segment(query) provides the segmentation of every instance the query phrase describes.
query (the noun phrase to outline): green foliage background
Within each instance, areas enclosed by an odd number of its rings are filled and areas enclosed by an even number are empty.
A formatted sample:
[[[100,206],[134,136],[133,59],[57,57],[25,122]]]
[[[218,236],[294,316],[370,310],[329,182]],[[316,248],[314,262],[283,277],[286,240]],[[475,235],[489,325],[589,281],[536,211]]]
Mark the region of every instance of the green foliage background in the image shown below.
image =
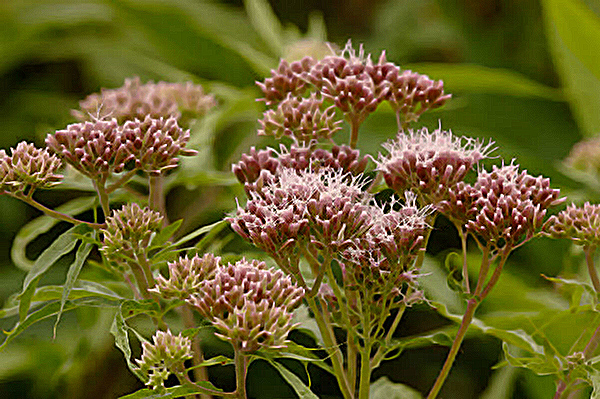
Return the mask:
[[[167,198],[171,220],[185,218],[182,233],[214,221],[235,207],[234,196],[244,197],[229,172],[231,163],[252,145],[268,145],[256,137],[257,120],[263,110],[254,81],[263,79],[282,57],[293,57],[302,51],[304,40],[327,40],[342,46],[349,37],[376,57],[385,48],[389,61],[441,80],[454,97],[444,108],[423,117],[419,125],[451,129],[455,134],[494,139],[499,147],[497,154],[507,160],[514,158],[534,175],[545,174],[573,200],[598,200],[600,194],[563,174],[561,163],[574,143],[585,137],[600,133],[600,5],[594,0],[368,0],[303,1],[97,0],[9,0],[0,3],[0,148],[9,148],[24,139],[42,145],[46,134],[74,122],[69,112],[83,97],[104,87],[119,87],[127,77],[140,76],[142,80],[195,81],[217,96],[220,108],[193,131],[190,145],[202,154],[184,162],[178,183]],[[32,327],[0,353],[0,398],[114,398],[139,388],[108,333],[112,319],[110,311],[87,309],[66,314],[52,340],[52,319]],[[528,324],[535,331],[547,313],[569,307],[540,274],[573,277],[579,273],[581,254],[571,253],[567,243],[538,240],[518,251],[478,317],[496,328],[516,329]],[[509,366],[493,371],[489,369],[503,359],[500,341],[491,334],[474,333],[467,339],[442,395],[451,398],[551,398],[555,388],[553,379]],[[11,261],[11,245],[21,227],[40,214],[12,198],[0,195],[0,302],[20,290],[25,272]],[[445,347],[414,343],[395,360],[384,363],[374,379],[382,375],[426,393],[445,358]],[[444,303],[450,311],[461,312],[455,294],[448,289],[438,263],[458,242],[450,229],[440,223],[432,239],[424,286],[432,299]],[[293,398],[292,391],[265,362],[258,361],[250,369],[249,394],[257,398]],[[396,134],[392,110],[382,109],[366,121],[358,145],[366,153],[377,154],[381,143]],[[445,319],[423,306],[411,310],[399,328],[400,336],[410,336],[429,329],[453,331]],[[585,322],[586,314],[567,316],[544,334],[559,347],[573,341],[568,325]],[[65,226],[57,225],[27,245],[26,256],[33,260]],[[79,190],[44,193],[44,202],[56,206],[80,195]],[[336,397],[327,376],[318,376],[311,382],[324,396]],[[44,283],[63,283],[67,262],[46,275]],[[218,248],[239,252],[227,243],[236,239],[225,231],[218,241]],[[216,370],[213,377],[223,384],[232,384],[230,374]],[[4,319],[0,326],[8,331],[14,324],[13,319]],[[373,394],[390,396],[390,392],[378,385]],[[208,344],[218,354],[218,342]],[[412,395],[398,391],[396,398]]]

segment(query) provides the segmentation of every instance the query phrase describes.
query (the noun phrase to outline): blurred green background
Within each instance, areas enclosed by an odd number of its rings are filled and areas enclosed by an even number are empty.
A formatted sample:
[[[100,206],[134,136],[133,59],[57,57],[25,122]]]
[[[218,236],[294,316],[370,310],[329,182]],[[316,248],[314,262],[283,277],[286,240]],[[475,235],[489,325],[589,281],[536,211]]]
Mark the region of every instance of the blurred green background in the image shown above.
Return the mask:
[[[256,138],[257,119],[264,110],[254,81],[266,78],[282,57],[293,59],[315,49],[315,43],[328,41],[342,47],[349,38],[377,58],[384,49],[390,62],[445,81],[445,89],[455,97],[442,109],[424,116],[418,125],[450,129],[456,134],[496,140],[499,156],[507,160],[514,158],[534,175],[544,174],[573,199],[597,200],[599,194],[564,175],[561,163],[575,142],[600,132],[600,3],[595,0],[313,0],[200,1],[196,0],[3,0],[0,5],[0,148],[8,149],[24,139],[43,146],[45,135],[74,121],[69,112],[84,97],[105,87],[120,87],[126,77],[139,76],[143,80],[196,81],[219,99],[219,109],[194,130],[191,145],[203,155],[183,165],[182,179],[167,198],[173,218],[185,217],[188,230],[223,216],[235,206],[234,195],[241,195],[228,173],[231,165],[251,145],[267,145]],[[111,346],[110,314],[98,309],[69,314],[59,327],[57,338],[52,340],[52,321],[34,326],[0,353],[0,398],[114,398],[140,387],[127,370],[121,354]],[[554,392],[553,380],[508,367],[493,373],[489,369],[501,359],[500,341],[489,337],[468,338],[445,390],[447,398],[549,398]],[[565,270],[575,273],[579,263],[568,260],[567,244],[539,240],[515,254],[503,283],[483,309],[491,315],[504,310],[531,313],[553,301],[540,274],[556,275]],[[0,196],[0,303],[20,289],[24,272],[11,263],[11,244],[20,228],[39,213],[8,196]],[[433,382],[447,349],[432,347],[409,350],[376,372],[425,392]],[[383,108],[365,122],[358,146],[376,156],[382,142],[396,135],[394,114]],[[251,368],[249,395],[258,398],[294,397],[282,383],[264,384],[265,379],[277,380],[274,372],[258,362]],[[409,311],[399,334],[410,335],[444,322],[423,306]],[[441,224],[430,247],[432,255],[442,254],[456,244],[454,235]],[[78,195],[76,191],[42,193],[41,200],[55,206]],[[53,230],[27,246],[27,257],[34,258],[57,232]],[[336,397],[329,379],[311,381],[322,396]],[[63,282],[65,270],[59,267],[47,277],[47,282]],[[427,284],[436,296],[444,297],[444,281]],[[15,320],[3,320],[1,328],[10,329]]]

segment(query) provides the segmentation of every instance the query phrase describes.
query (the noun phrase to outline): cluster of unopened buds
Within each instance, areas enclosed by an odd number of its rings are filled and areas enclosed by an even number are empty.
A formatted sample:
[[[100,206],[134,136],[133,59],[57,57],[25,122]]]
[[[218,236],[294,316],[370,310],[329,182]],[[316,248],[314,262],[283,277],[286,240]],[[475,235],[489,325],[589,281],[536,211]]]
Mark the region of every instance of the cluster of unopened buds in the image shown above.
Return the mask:
[[[5,192],[12,194],[28,194],[37,188],[49,188],[59,183],[63,176],[57,173],[61,166],[61,162],[59,158],[49,153],[48,150],[36,148],[33,144],[29,144],[25,142],[20,142],[16,148],[11,149],[11,153],[9,156],[4,150],[0,150],[0,193]]]
[[[136,360],[140,370],[147,378],[146,385],[160,393],[165,390],[165,382],[171,374],[176,374],[179,378],[186,373],[184,362],[193,358],[191,339],[185,337],[180,334],[175,335],[168,331],[157,331],[153,337],[153,342],[142,342],[142,354],[141,359]]]
[[[388,101],[397,114],[399,127],[405,128],[409,123],[416,121],[423,112],[443,106],[452,95],[445,94],[442,81],[434,81],[423,75],[409,71],[401,71],[399,67],[387,61],[383,51],[377,63],[372,62],[370,55],[365,55],[362,45],[357,53],[349,41],[346,46],[339,55],[329,55],[317,61],[308,56],[299,61],[289,63],[283,60],[277,69],[271,72],[272,76],[259,85],[264,95],[264,100],[268,106],[276,106],[285,102],[294,101],[299,104],[306,100],[301,99],[305,92],[311,92],[310,101],[324,101],[335,106],[338,111],[342,113],[351,125],[354,133],[369,114],[373,113],[382,102]],[[272,111],[267,111],[263,125],[269,125],[273,115]],[[307,123],[292,126],[288,124],[287,128],[296,127],[306,130]],[[281,132],[281,129],[263,129],[263,133]],[[356,145],[355,140],[351,140],[351,146]],[[292,111],[287,111],[287,115],[293,115]],[[298,135],[292,131],[289,135]]]
[[[165,298],[176,297],[185,300],[216,327],[219,336],[228,341],[243,353],[251,353],[263,348],[273,349],[283,347],[290,331],[295,325],[292,321],[293,310],[300,304],[304,295],[304,289],[300,287],[280,270],[267,268],[264,262],[241,260],[233,264],[221,265],[219,258],[207,253],[203,258],[196,257],[192,259],[182,258],[178,261],[169,265],[170,279],[158,278],[156,287],[152,290]]]

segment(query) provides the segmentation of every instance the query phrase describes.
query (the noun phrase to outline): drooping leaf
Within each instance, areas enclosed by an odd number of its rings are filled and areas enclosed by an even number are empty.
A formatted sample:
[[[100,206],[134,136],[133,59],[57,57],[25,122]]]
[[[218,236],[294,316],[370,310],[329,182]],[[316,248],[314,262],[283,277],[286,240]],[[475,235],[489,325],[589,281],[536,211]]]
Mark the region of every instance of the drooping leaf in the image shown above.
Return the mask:
[[[93,244],[87,243],[82,243],[76,253],[75,259],[68,270],[66,279],[60,302],[61,306],[54,327],[54,336],[56,336],[56,329],[60,320],[64,305],[69,297],[70,293],[73,288],[83,266],[93,247]],[[96,234],[88,234],[92,236]]]
[[[42,275],[60,258],[74,249],[80,235],[90,231],[89,227],[83,224],[71,228],[56,239],[47,249],[42,252],[29,271],[24,280],[22,292],[17,296],[20,300],[19,309],[20,320],[23,321],[27,314],[32,297],[38,282]]]
[[[289,370],[284,366],[277,362],[273,360],[264,358],[270,363],[280,374],[285,380],[294,390],[300,399],[318,399],[318,397],[311,391],[309,387],[304,384],[301,379]]]
[[[129,340],[129,333],[130,327],[128,327],[122,314],[122,307],[116,312],[110,332],[115,338],[115,344],[123,353],[127,364],[130,370],[142,381],[146,382],[146,377],[142,374],[137,366],[131,361],[132,355]]]
[[[14,238],[11,249],[11,258],[15,265],[25,271],[29,271],[34,263],[26,257],[26,250],[28,245],[39,236],[47,232],[60,221],[49,216],[44,215],[33,220],[21,228],[21,229]],[[70,201],[56,208],[56,211],[72,216],[79,214],[93,207],[96,202],[96,197],[82,197]]]

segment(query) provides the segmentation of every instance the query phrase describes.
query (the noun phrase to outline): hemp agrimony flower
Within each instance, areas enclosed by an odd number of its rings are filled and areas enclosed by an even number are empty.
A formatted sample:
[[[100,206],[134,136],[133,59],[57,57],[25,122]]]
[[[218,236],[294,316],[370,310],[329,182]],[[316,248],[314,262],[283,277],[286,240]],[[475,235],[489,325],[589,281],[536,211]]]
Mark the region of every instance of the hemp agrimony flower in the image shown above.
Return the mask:
[[[258,135],[272,135],[279,139],[284,136],[293,137],[298,143],[307,143],[312,140],[329,139],[338,131],[340,130],[342,121],[336,119],[334,105],[326,108],[323,105],[323,99],[319,99],[314,92],[309,98],[293,97],[290,93],[283,101],[279,103],[276,110],[269,110],[265,112],[263,117],[260,121],[261,127],[258,131]]]
[[[98,119],[103,119],[107,117],[116,118],[121,125],[126,121],[138,119],[143,120],[148,116],[156,119],[174,117],[179,120],[183,114],[189,114],[196,117],[203,115],[216,104],[214,97],[204,93],[202,86],[190,82],[182,83],[150,82],[142,85],[139,77],[127,79],[122,87],[115,89],[102,89],[100,94],[94,93],[79,103],[81,110],[74,110],[73,114],[78,120],[83,121]]]
[[[165,331],[157,331],[153,337],[153,342],[142,342],[142,359],[136,359],[142,373],[147,376],[148,380],[145,384],[158,392],[162,392],[166,389],[164,383],[171,374],[185,375],[185,369],[184,362],[193,358],[190,339],[179,334],[174,336],[169,330]]]
[[[190,259],[186,256],[180,257],[177,261],[168,263],[169,275],[168,280],[161,276],[156,277],[156,288],[149,290],[160,294],[164,299],[175,298],[185,300],[198,291],[203,281],[209,279],[213,278],[220,265],[221,258],[217,257],[212,254],[206,254],[202,257],[196,256]]]
[[[554,238],[566,238],[571,240],[579,245],[588,246],[596,246],[600,245],[600,205],[587,202],[584,205],[579,207],[573,204],[569,205],[566,209],[550,217],[544,226],[544,232]]]
[[[173,116],[166,119],[161,117],[157,119],[147,116],[142,120],[136,119],[132,121],[127,121],[122,128],[122,137],[126,144],[127,149],[133,156],[136,167],[152,175],[159,175],[162,171],[174,168],[177,166],[179,160],[177,156],[182,155],[186,156],[195,155],[196,151],[184,148],[189,139],[189,130],[184,130],[178,125],[177,121]]]
[[[491,172],[481,170],[470,194],[475,198],[472,206],[473,218],[466,223],[467,231],[482,238],[490,247],[512,249],[533,237],[541,228],[548,208],[560,204],[565,198],[559,198],[560,190],[551,188],[549,179],[542,176],[534,177],[530,175],[525,171],[519,171],[519,166],[511,163],[500,167],[494,166]]]
[[[187,301],[198,310],[201,315],[212,321],[222,338],[229,341],[238,349],[246,353],[254,352],[261,348],[278,348],[283,346],[289,332],[295,326],[292,322],[292,312],[300,303],[304,295],[304,290],[293,283],[290,277],[284,275],[282,271],[267,268],[264,262],[242,260],[218,268],[213,278],[203,281],[198,291]]]
[[[37,188],[48,188],[57,184],[63,177],[55,172],[61,167],[61,161],[55,155],[51,155],[46,149],[40,149],[23,141],[18,143],[17,147],[11,149],[11,156],[7,155],[4,150],[0,150],[0,193],[4,192],[13,193],[23,193],[27,190],[34,190]]]
[[[312,57],[304,57],[302,60],[289,63],[285,60],[281,60],[277,70],[271,70],[271,77],[266,79],[263,83],[257,82],[257,84],[262,91],[264,96],[262,100],[269,106],[275,105],[286,98],[290,94],[295,97],[300,95],[304,92],[308,85],[305,76],[316,62]]]
[[[92,180],[105,182],[112,173],[120,173],[125,169],[126,163],[134,157],[127,148],[126,143],[116,119],[106,120],[97,119],[93,121],[89,121],[68,125],[66,129],[57,131],[53,134],[49,134],[46,139],[47,148],[58,155],[61,159]]]
[[[153,238],[163,228],[163,217],[157,212],[153,211],[148,208],[142,208],[134,202],[123,206],[120,210],[114,210],[111,216],[106,218],[106,228],[100,230],[104,237],[100,250],[112,265],[123,271],[123,264],[131,266],[131,262],[144,261]]]
[[[493,142],[486,144],[474,139],[454,136],[450,131],[444,131],[439,128],[430,133],[426,128],[416,131],[411,130],[407,133],[400,132],[396,139],[383,145],[389,154],[385,156],[379,155],[378,168],[382,173],[388,186],[400,194],[410,189],[418,194],[420,201],[436,204],[446,199],[449,191],[459,182],[463,180],[468,172],[481,160],[487,158],[492,149]]]

